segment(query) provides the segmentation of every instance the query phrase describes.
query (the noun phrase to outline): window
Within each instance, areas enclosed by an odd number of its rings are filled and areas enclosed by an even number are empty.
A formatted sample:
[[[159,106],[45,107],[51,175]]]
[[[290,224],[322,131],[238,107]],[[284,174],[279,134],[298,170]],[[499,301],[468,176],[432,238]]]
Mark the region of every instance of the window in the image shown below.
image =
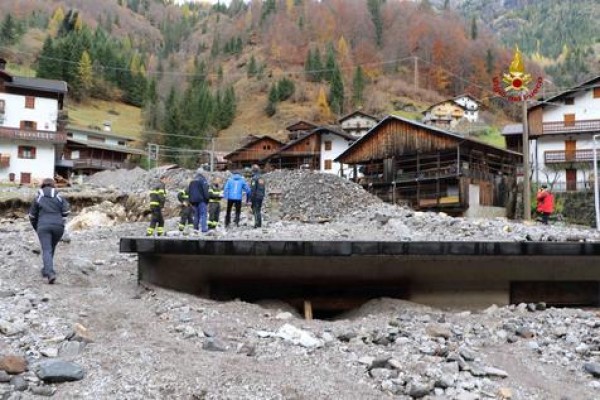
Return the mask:
[[[326,152],[327,150],[331,150],[332,148],[332,142],[330,141],[326,141],[325,140],[324,145]]]
[[[575,126],[575,114],[564,114],[564,126],[567,127],[571,127]]]
[[[32,146],[19,146],[18,149],[18,158],[23,159],[35,159],[36,157],[36,148]]]
[[[600,98],[600,87],[595,87],[593,90],[593,98]]]
[[[20,129],[25,130],[36,130],[37,128],[37,123],[33,121],[21,121],[20,124]]]
[[[331,170],[332,168],[332,160],[328,159],[327,161],[326,159],[324,165],[325,163],[324,169],[327,170]]]
[[[35,108],[35,97],[31,96],[26,96],[25,99],[25,108],[29,108],[31,109]]]
[[[568,97],[564,99],[564,104],[567,105],[574,105],[574,98],[572,97]]]
[[[0,114],[4,114],[5,112],[5,100],[0,99]]]

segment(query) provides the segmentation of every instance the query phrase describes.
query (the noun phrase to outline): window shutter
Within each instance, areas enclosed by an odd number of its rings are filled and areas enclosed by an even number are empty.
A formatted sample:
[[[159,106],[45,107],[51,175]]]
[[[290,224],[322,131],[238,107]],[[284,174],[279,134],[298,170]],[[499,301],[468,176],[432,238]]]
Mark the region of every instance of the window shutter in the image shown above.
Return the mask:
[[[18,158],[23,158],[23,146],[19,146],[18,149]]]
[[[36,158],[36,147],[32,147],[30,148],[31,154],[31,158],[34,159]]]

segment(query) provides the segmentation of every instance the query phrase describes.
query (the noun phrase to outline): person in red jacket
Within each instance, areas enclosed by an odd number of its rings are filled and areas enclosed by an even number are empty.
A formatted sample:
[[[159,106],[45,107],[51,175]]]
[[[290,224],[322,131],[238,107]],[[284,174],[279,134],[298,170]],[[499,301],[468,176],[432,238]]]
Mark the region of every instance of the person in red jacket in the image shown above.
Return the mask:
[[[538,191],[537,196],[537,206],[536,211],[541,215],[542,223],[547,225],[549,217],[554,210],[554,197],[552,193],[548,189],[547,185],[543,184]]]

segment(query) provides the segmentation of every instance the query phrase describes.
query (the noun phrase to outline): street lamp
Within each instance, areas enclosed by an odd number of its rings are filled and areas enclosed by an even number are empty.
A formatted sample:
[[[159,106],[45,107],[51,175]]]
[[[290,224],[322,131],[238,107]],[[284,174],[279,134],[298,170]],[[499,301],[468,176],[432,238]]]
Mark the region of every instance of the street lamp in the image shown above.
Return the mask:
[[[594,195],[595,207],[596,225],[596,229],[600,231],[600,205],[599,199],[598,176],[598,166],[597,149],[596,142],[597,138],[600,138],[600,134],[598,134],[593,136],[593,151],[594,185]]]

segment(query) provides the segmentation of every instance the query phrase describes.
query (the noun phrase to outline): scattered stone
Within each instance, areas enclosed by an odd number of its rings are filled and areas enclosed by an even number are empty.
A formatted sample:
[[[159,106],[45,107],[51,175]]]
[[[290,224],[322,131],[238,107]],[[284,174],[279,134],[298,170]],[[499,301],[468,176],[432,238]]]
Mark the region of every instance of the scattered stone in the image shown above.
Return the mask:
[[[516,334],[520,337],[527,339],[533,338],[535,335],[533,331],[526,327],[521,327],[516,330]]]
[[[407,392],[410,397],[418,399],[423,397],[429,394],[433,389],[432,385],[424,383],[418,382],[411,382],[407,388]]]
[[[0,383],[5,383],[10,382],[11,378],[11,376],[6,372],[2,370],[0,370]]]
[[[71,341],[75,341],[87,343],[91,343],[94,341],[92,336],[90,332],[87,328],[77,322],[73,327],[73,331],[66,338]]]
[[[513,395],[513,393],[511,389],[506,387],[500,387],[498,391],[498,395],[500,398],[500,400],[508,400],[512,399]]]
[[[10,385],[12,385],[15,391],[24,391],[28,389],[29,385],[29,384],[22,376],[16,375],[18,376],[13,376],[10,381]]]
[[[30,390],[34,395],[41,396],[49,397],[53,396],[56,392],[56,388],[52,386],[46,385],[41,385],[39,386],[30,386]]]
[[[226,352],[228,347],[227,344],[217,338],[212,337],[208,337],[203,343],[202,347],[204,350],[218,352]]]
[[[0,319],[0,333],[4,334],[6,336],[14,336],[18,334],[22,333],[26,331],[26,327],[23,325],[15,323],[11,323],[7,321]]]
[[[289,324],[285,324],[277,331],[276,336],[281,338],[285,341],[297,345],[308,348],[314,348],[323,346],[323,342],[313,336],[313,334],[303,330],[297,328]]]
[[[290,312],[280,312],[282,313],[278,313],[275,317],[275,319],[282,320],[288,320],[293,318],[293,314]]]
[[[77,357],[82,351],[86,344],[85,342],[70,341],[64,341],[60,346],[58,350],[58,356],[66,360],[71,360]]]
[[[584,364],[584,370],[595,377],[600,377],[600,363],[592,362],[588,362]]]
[[[0,370],[7,372],[9,374],[21,374],[27,370],[27,361],[24,357],[20,356],[12,355],[9,355],[0,357]]]
[[[46,382],[57,382],[75,381],[83,379],[84,375],[84,371],[82,367],[76,363],[60,360],[45,360],[38,364],[35,372],[40,379]]]
[[[452,335],[448,325],[433,324],[427,326],[426,330],[429,336],[436,338],[439,337],[446,339],[449,339]]]

